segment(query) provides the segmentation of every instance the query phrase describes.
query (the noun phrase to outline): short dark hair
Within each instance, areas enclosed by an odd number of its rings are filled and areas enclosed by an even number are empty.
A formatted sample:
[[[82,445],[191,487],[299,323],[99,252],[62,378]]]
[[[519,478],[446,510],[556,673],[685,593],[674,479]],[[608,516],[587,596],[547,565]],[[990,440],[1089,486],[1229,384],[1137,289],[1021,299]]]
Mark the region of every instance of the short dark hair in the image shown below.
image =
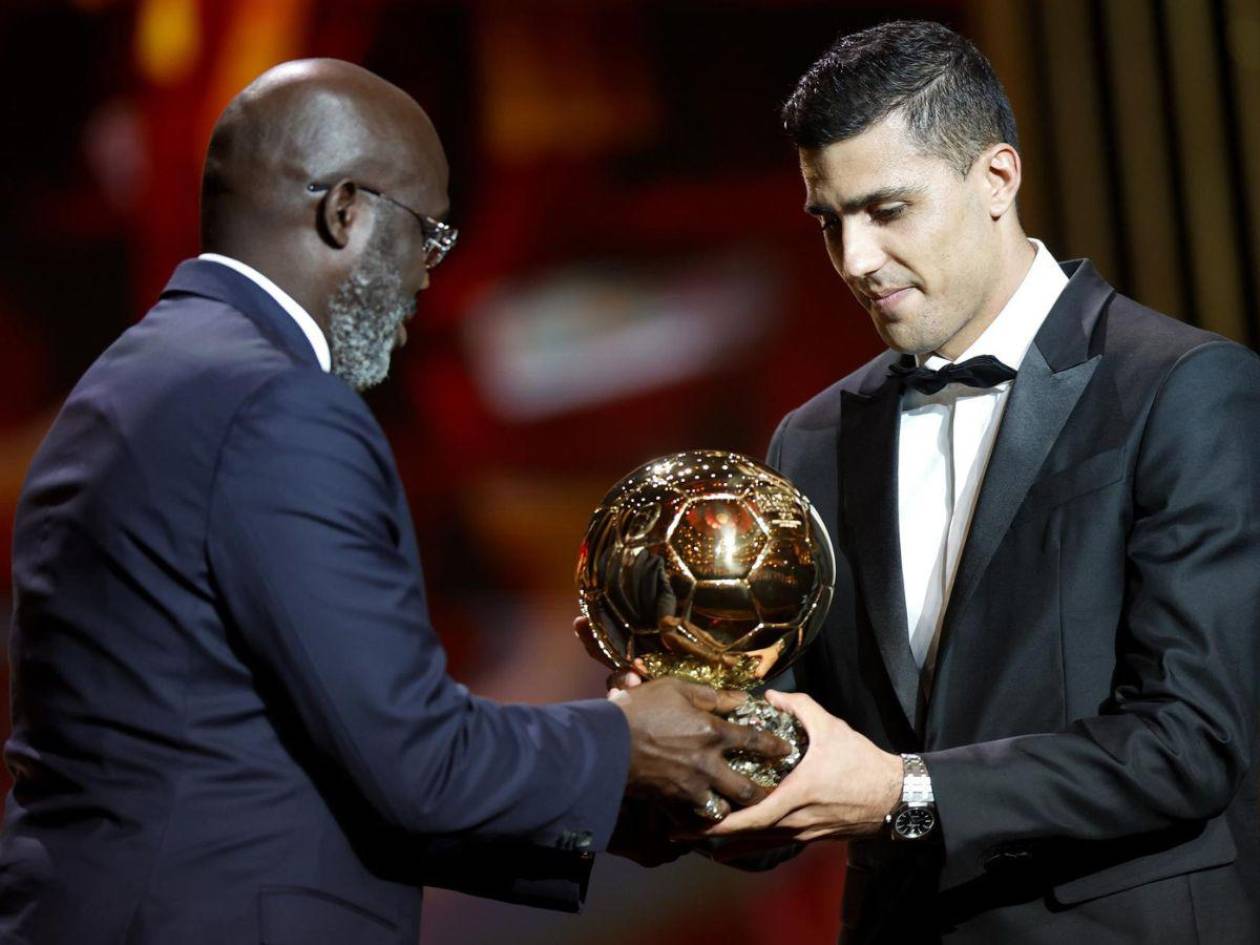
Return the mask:
[[[900,108],[912,135],[924,149],[945,159],[965,175],[979,154],[990,145],[1004,142],[1018,148],[1016,125],[1008,97],[988,61],[971,42],[940,23],[902,19],[839,37],[802,77],[781,111],[785,129],[799,148],[817,149],[857,135]]]

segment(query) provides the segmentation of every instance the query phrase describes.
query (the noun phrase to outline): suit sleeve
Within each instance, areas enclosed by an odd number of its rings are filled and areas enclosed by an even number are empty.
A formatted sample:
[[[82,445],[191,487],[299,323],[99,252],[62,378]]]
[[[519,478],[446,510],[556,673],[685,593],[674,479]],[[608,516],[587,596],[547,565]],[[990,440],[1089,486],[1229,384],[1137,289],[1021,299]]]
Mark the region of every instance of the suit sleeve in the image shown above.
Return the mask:
[[[348,778],[386,823],[418,836],[456,861],[451,840],[591,852],[606,847],[623,793],[628,763],[628,730],[619,708],[603,700],[535,707],[499,705],[473,696],[446,674],[444,653],[428,619],[421,578],[403,547],[411,534],[398,523],[406,508],[384,437],[360,398],[337,380],[312,372],[290,372],[269,382],[238,411],[221,449],[207,530],[209,566],[222,601],[250,653],[274,679],[320,755]]]
[[[1224,812],[1253,761],[1260,662],[1260,599],[1256,573],[1260,562],[1260,360],[1237,344],[1213,343],[1188,352],[1169,372],[1153,401],[1137,450],[1133,483],[1133,518],[1127,542],[1127,589],[1113,693],[1097,716],[1076,720],[1061,732],[1018,737],[924,754],[939,808],[947,860],[946,885],[978,875],[982,860],[996,847],[1024,841],[1102,841],[1193,826]]]

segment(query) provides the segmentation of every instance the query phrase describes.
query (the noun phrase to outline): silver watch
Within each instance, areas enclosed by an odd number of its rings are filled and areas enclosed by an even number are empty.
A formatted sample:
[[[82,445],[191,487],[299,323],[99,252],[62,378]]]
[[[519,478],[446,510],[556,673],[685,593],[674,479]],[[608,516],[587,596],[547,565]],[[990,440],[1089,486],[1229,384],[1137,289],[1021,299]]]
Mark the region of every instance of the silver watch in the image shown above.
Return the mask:
[[[930,834],[936,827],[936,809],[930,776],[922,757],[912,754],[902,754],[903,780],[901,803],[885,818],[893,840],[918,840]]]

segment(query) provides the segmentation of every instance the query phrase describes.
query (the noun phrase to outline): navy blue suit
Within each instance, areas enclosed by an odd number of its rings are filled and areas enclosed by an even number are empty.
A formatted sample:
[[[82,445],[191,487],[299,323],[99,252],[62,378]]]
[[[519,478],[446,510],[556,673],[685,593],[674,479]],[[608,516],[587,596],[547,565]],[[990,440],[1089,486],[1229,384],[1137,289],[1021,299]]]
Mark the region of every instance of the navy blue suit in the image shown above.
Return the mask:
[[[592,853],[607,844],[622,793],[628,764],[628,732],[620,709],[601,700],[543,707],[500,706],[474,697],[445,674],[443,651],[428,621],[417,548],[404,495],[387,441],[360,396],[322,369],[292,318],[252,281],[212,261],[182,263],[155,308],[105,352],[75,388],[33,463],[17,511],[14,548],[13,731],[5,756],[16,777],[0,842],[0,942],[47,945],[101,943],[415,943],[422,885],[443,885],[506,900],[574,909],[581,901]]]

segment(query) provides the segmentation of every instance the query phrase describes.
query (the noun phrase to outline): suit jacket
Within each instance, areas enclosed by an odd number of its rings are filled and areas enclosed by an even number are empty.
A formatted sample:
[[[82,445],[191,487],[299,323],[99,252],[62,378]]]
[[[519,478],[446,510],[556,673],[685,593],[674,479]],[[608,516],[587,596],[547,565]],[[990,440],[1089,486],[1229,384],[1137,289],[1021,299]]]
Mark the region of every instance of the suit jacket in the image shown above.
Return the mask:
[[[420,884],[439,884],[514,901],[576,909],[592,858],[610,836],[626,778],[629,734],[619,709],[600,700],[542,707],[501,706],[476,698],[445,675],[443,649],[429,624],[415,537],[391,450],[366,405],[343,381],[320,370],[309,344],[291,318],[253,282],[214,262],[192,261],[180,265],[155,308],[105,352],[76,386],[33,462],[14,523],[13,732],[5,753],[15,777],[0,845],[0,942],[46,945],[101,943],[407,943],[418,939]]]
[[[1159,315],[1116,293],[1086,261],[1065,265],[1071,280],[1047,318],[1013,384],[948,604],[930,698],[922,691],[908,642],[897,523],[898,385],[886,377],[895,354],[887,352],[786,416],[773,439],[769,459],[810,495],[836,537],[838,569],[836,600],[820,638],[796,667],[796,684],[886,750],[923,753],[934,787],[941,827],[937,843],[922,845],[875,840],[850,844],[843,925],[845,942],[1260,942],[1260,827],[1257,822],[1256,731],[1260,651],[1260,359],[1241,346]]]

